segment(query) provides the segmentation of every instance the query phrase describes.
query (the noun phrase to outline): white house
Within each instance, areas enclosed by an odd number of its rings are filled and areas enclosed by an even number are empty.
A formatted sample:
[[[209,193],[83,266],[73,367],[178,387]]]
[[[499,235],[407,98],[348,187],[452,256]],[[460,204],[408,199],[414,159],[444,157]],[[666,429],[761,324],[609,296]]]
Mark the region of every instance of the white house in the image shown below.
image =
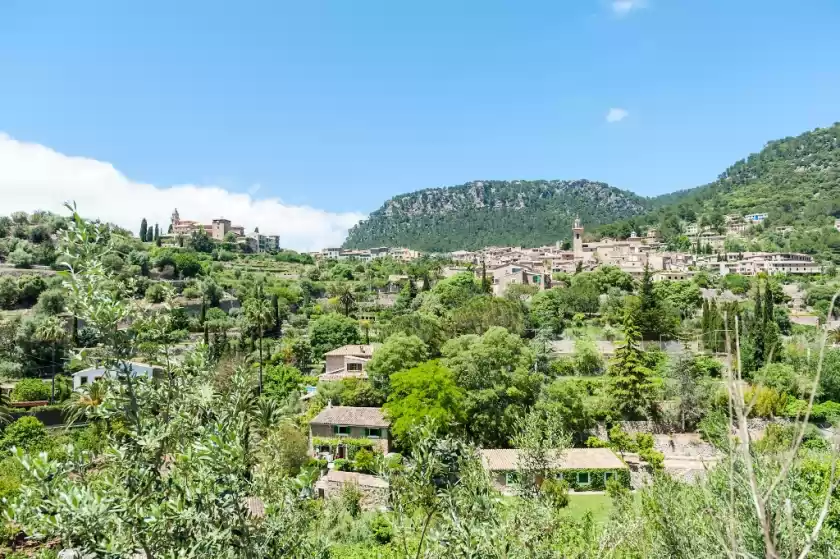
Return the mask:
[[[74,390],[78,390],[81,386],[93,383],[97,380],[106,376],[116,374],[113,370],[109,371],[102,367],[92,367],[77,372],[73,374],[73,386]],[[150,365],[140,363],[130,362],[129,364],[134,377],[141,377],[151,379],[154,374],[154,367]]]

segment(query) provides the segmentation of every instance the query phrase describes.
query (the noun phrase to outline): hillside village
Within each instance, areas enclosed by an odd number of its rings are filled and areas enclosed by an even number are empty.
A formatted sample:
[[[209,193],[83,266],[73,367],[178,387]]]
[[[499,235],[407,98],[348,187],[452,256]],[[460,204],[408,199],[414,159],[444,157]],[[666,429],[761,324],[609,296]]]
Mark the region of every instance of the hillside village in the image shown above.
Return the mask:
[[[452,444],[466,469],[451,479],[461,484],[471,467],[483,472],[479,487],[526,507],[544,507],[565,524],[585,511],[620,522],[621,499],[656,490],[664,476],[686,488],[718,474],[733,452],[714,437],[734,389],[760,402],[727,428],[767,450],[790,438],[815,386],[810,357],[820,352],[820,336],[827,335],[826,360],[803,440],[823,457],[834,442],[833,422],[840,408],[840,351],[831,299],[840,282],[830,267],[799,253],[671,251],[652,230],[623,239],[588,239],[582,222],[573,223],[571,243],[535,248],[506,247],[432,255],[402,249],[328,250],[306,255],[245,240],[241,229],[220,218],[205,226],[173,217],[172,234],[140,235],[79,217],[20,213],[0,219],[0,303],[4,310],[0,332],[0,378],[7,420],[0,441],[4,456],[0,487],[14,504],[15,530],[43,522],[35,504],[50,498],[19,469],[10,448],[42,449],[59,458],[68,441],[98,456],[110,444],[125,445],[146,430],[121,436],[105,420],[112,397],[140,388],[144,402],[168,393],[185,407],[165,443],[168,452],[191,452],[180,445],[207,428],[195,419],[193,406],[203,406],[200,386],[227,391],[206,414],[238,413],[226,403],[245,398],[258,443],[249,460],[259,464],[257,479],[242,490],[248,518],[269,518],[278,489],[295,480],[324,512],[339,507],[352,523],[380,522],[416,534],[400,503],[423,488],[421,477],[405,486],[423,451],[443,460]],[[79,251],[76,236],[90,229],[103,241],[77,253],[98,263],[73,277],[57,275],[69,251]],[[124,357],[115,362],[102,350],[116,346]],[[72,288],[93,285],[125,285],[120,290]],[[145,423],[160,420],[153,408],[144,408]],[[390,546],[370,540],[366,544],[374,553]],[[347,550],[351,542],[336,534],[334,544]],[[112,467],[134,469],[135,458]],[[123,310],[113,317],[96,306]],[[448,529],[441,516],[432,531]],[[152,456],[145,463],[168,467]],[[740,234],[733,225],[727,241]]]

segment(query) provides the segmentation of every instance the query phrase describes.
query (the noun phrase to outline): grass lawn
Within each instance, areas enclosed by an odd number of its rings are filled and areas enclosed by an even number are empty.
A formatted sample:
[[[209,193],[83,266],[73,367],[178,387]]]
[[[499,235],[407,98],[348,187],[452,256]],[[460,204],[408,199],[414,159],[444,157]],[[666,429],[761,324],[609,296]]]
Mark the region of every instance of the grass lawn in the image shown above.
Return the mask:
[[[569,504],[567,508],[567,512],[573,519],[581,519],[587,512],[591,512],[595,522],[599,524],[606,520],[612,508],[611,498],[605,494],[581,494],[569,493]]]

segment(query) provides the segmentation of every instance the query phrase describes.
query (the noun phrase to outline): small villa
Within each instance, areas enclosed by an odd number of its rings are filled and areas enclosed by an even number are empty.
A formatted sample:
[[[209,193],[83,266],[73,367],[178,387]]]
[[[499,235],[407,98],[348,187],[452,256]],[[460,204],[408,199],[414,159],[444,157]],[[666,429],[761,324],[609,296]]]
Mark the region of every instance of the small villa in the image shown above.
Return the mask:
[[[574,448],[563,451],[551,468],[556,475],[566,480],[570,488],[578,491],[595,490],[603,490],[609,480],[614,479],[629,487],[630,475],[628,466],[616,456],[612,450],[605,448]],[[490,474],[494,487],[505,494],[514,493],[519,483],[519,449],[482,449],[480,453],[483,464]]]
[[[325,356],[325,372],[319,376],[319,381],[332,381],[341,380],[347,378],[367,378],[367,374],[365,371],[365,365],[372,357],[379,344],[354,344],[340,347],[326,353]]]
[[[384,453],[388,453],[390,449],[390,435],[389,430],[390,424],[384,416],[380,408],[368,407],[328,406],[310,421],[310,445],[312,452],[316,453],[320,451],[332,453],[335,448],[335,458],[344,458],[346,453],[346,447],[350,442],[362,440],[371,442],[371,447]],[[346,440],[348,444],[342,444],[342,440]]]
[[[110,371],[103,367],[92,367],[73,373],[73,390],[78,390],[83,386],[94,382],[104,377],[109,376],[116,377],[116,372],[112,370]],[[153,378],[155,373],[156,368],[151,365],[141,363],[131,362],[129,364],[133,377],[139,377],[149,379]]]

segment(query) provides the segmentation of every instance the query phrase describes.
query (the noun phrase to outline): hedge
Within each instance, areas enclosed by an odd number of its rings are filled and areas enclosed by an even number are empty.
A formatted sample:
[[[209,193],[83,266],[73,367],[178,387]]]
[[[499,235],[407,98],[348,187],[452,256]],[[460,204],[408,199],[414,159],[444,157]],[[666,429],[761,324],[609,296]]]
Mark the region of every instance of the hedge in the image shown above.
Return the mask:
[[[334,453],[338,446],[343,446],[347,448],[347,457],[352,459],[357,451],[361,449],[366,449],[371,450],[374,446],[374,441],[369,439],[341,438],[337,437],[312,437],[312,444],[314,448],[325,446],[329,447],[331,453]]]

